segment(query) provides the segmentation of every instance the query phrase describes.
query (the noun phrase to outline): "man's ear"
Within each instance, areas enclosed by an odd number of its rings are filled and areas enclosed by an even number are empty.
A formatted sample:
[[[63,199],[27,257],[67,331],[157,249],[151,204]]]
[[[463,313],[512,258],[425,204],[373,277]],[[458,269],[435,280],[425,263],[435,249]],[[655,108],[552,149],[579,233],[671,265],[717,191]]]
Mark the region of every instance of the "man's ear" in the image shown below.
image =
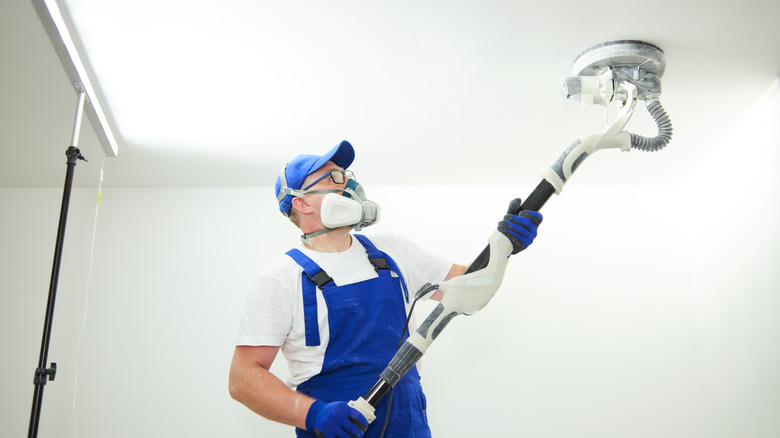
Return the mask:
[[[307,202],[305,198],[301,197],[294,197],[292,200],[292,208],[294,208],[300,212],[304,214],[310,213],[314,208]]]

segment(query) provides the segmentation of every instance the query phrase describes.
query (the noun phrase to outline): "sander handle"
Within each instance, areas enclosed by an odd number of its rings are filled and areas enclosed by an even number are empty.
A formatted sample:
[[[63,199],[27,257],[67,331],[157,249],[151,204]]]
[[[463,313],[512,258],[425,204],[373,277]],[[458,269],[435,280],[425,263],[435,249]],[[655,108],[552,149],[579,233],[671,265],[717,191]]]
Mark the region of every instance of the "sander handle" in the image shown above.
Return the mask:
[[[543,179],[521,205],[507,212],[509,214],[516,215],[523,211],[539,211],[557,190],[547,180]],[[467,274],[484,268],[488,264],[490,255],[489,244],[483,250],[469,266],[464,274]]]

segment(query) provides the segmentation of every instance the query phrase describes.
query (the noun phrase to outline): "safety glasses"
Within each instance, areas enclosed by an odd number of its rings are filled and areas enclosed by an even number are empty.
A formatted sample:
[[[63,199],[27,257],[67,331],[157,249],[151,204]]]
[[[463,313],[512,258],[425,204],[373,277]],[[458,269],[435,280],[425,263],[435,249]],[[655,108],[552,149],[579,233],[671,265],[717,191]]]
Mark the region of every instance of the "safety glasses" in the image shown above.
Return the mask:
[[[349,170],[344,171],[340,170],[334,170],[328,173],[327,173],[310,184],[302,189],[304,191],[310,188],[325,178],[330,177],[332,181],[336,184],[343,184],[349,179],[354,179],[354,174]]]

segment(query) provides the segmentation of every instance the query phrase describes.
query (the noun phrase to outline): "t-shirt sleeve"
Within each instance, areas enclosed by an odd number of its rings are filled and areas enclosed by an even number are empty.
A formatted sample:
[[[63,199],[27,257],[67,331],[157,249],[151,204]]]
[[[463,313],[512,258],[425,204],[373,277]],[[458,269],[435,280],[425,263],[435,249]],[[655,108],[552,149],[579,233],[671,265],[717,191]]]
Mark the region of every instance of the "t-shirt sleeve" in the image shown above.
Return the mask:
[[[292,326],[294,308],[295,304],[293,300],[294,293],[290,289],[290,284],[295,285],[298,283],[281,281],[283,276],[290,276],[289,269],[285,270],[282,260],[278,260],[265,268],[256,278],[247,295],[242,318],[239,327],[236,344],[240,346],[282,346]]]

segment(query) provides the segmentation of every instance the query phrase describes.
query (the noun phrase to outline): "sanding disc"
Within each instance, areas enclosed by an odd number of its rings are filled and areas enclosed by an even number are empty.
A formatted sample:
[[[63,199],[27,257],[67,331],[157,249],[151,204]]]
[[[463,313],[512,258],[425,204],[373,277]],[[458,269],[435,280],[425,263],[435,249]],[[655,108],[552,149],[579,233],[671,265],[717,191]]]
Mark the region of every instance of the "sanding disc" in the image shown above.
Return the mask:
[[[649,74],[659,78],[663,77],[665,66],[664,54],[661,49],[654,45],[641,41],[621,40],[599,44],[590,48],[579,55],[575,60],[572,67],[572,73],[576,76],[588,76],[600,74],[606,67],[617,68],[640,68],[645,74]]]

